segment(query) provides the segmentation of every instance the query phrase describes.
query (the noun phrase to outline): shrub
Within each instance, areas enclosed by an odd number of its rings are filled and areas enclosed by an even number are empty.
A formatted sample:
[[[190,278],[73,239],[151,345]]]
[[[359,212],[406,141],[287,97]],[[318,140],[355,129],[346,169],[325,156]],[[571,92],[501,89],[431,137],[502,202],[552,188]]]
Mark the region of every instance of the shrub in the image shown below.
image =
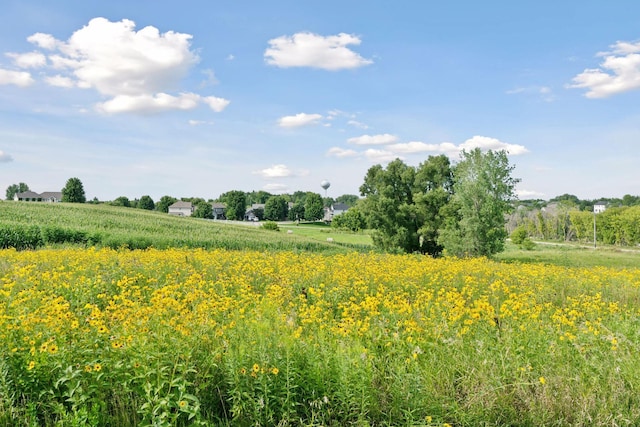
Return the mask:
[[[263,223],[261,227],[266,230],[278,231],[280,230],[278,225],[276,222],[272,221],[268,221],[264,223]]]
[[[520,245],[522,244],[524,240],[528,238],[528,234],[526,229],[522,226],[519,226],[515,228],[510,237],[512,242],[515,244]]]

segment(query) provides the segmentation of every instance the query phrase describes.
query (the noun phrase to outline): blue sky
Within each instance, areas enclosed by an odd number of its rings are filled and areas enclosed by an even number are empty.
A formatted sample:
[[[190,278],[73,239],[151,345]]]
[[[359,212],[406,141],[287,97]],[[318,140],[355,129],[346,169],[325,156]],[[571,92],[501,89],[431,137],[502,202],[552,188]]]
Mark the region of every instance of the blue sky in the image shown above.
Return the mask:
[[[276,194],[301,190],[323,193],[319,183],[326,178],[332,183],[327,195],[356,194],[369,167],[398,157],[415,166],[432,155],[445,154],[455,161],[463,148],[506,149],[515,168],[520,198],[550,198],[568,192],[582,198],[617,197],[640,194],[640,3],[633,1],[481,1],[333,1],[313,2],[291,1],[78,1],[4,0],[0,20],[0,189],[22,181],[38,192],[60,190],[70,176],[81,178],[88,198],[111,200],[123,195],[133,199],[143,195],[216,198],[228,190],[265,190]]]

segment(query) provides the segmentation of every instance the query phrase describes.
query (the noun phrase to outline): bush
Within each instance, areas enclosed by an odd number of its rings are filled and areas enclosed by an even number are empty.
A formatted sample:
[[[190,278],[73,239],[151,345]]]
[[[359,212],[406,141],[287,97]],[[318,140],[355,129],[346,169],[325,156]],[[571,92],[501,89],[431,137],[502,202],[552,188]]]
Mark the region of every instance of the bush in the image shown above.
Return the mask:
[[[520,245],[524,242],[525,239],[528,239],[528,234],[526,229],[523,226],[519,226],[515,228],[510,237],[512,242],[515,244]]]
[[[532,250],[535,248],[536,244],[531,240],[528,237],[524,239],[520,245],[521,248],[527,250]]]
[[[35,249],[43,245],[42,237],[38,226],[4,225],[0,225],[0,248],[15,248],[16,250]]]
[[[268,221],[264,223],[263,223],[261,227],[262,228],[267,230],[278,231],[280,230],[279,227],[277,223],[273,221]]]

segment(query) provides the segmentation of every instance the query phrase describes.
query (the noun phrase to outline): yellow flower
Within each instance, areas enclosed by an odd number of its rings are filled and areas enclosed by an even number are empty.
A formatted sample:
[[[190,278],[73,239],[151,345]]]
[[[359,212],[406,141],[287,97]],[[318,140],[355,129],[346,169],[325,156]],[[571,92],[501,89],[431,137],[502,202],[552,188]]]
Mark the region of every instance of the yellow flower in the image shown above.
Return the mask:
[[[92,370],[92,366],[90,365],[86,365],[84,368],[85,372],[91,372]]]
[[[256,373],[260,371],[260,367],[257,363],[253,365],[252,370],[255,374]]]
[[[186,407],[188,403],[186,402],[188,401],[182,400],[180,401],[179,402],[179,407],[182,409]]]
[[[539,382],[543,385],[547,384],[546,383],[546,379],[545,378],[541,376],[540,378],[539,376]]]
[[[274,367],[271,369],[271,373],[274,375],[278,375],[279,371],[280,370],[276,367]]]
[[[241,368],[240,372],[243,376],[244,375],[248,372],[247,371],[244,367],[242,368]]]
[[[97,363],[95,365],[94,363],[93,369],[94,371],[99,372],[102,368],[101,364]]]
[[[51,344],[48,349],[48,350],[51,354],[55,354],[58,350],[58,349],[57,345],[53,344]]]
[[[34,361],[30,361],[27,367],[27,370],[31,370],[35,367],[35,363]]]

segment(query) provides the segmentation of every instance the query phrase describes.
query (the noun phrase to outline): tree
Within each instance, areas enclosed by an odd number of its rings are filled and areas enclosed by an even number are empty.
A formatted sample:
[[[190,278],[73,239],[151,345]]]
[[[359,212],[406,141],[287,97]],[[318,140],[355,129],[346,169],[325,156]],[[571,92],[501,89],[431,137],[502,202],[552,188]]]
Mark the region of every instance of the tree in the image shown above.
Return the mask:
[[[292,221],[298,221],[305,218],[305,213],[304,204],[300,203],[295,203],[289,210],[288,215],[288,219]]]
[[[353,207],[359,199],[358,195],[345,194],[340,196],[339,196],[334,200],[338,203],[343,203],[350,207]]]
[[[267,200],[264,209],[264,219],[272,221],[281,221],[287,219],[288,209],[288,204],[284,196],[273,196]]]
[[[366,224],[364,216],[357,208],[351,208],[343,213],[332,218],[331,227],[333,228],[352,231],[352,232],[356,232],[361,230],[365,228]]]
[[[324,216],[324,207],[322,198],[320,194],[311,192],[308,192],[306,195],[304,205],[304,211],[305,219],[309,221],[314,221],[322,219]]]
[[[490,256],[503,250],[507,232],[505,226],[505,214],[510,211],[515,194],[515,186],[519,180],[510,176],[514,167],[509,165],[506,151],[489,151],[484,153],[478,148],[468,152],[463,150],[461,160],[454,168],[454,193],[445,211],[447,215],[444,227],[441,231],[438,242],[443,245],[448,253],[457,256]]]
[[[85,191],[84,190],[83,185],[79,178],[76,177],[68,179],[65,186],[62,190],[62,201],[70,203],[85,203],[86,201]]]
[[[227,219],[234,220],[243,220],[246,212],[246,195],[244,192],[237,190],[232,190],[220,196],[219,201],[226,203],[226,215]]]
[[[30,191],[30,189],[28,185],[22,182],[18,183],[20,184],[13,184],[6,188],[6,200],[13,200],[15,194]]]
[[[120,196],[111,202],[110,204],[114,206],[128,207],[132,207],[129,199],[125,196]]]
[[[198,218],[213,219],[213,209],[212,204],[205,201],[199,201],[196,205],[196,207],[192,216]]]
[[[177,201],[177,199],[171,196],[166,195],[161,197],[161,198],[156,205],[156,209],[160,212],[168,213],[169,207],[171,205]]]
[[[138,208],[146,210],[154,210],[155,208],[155,204],[152,198],[148,195],[143,195],[138,202],[137,207]]]

